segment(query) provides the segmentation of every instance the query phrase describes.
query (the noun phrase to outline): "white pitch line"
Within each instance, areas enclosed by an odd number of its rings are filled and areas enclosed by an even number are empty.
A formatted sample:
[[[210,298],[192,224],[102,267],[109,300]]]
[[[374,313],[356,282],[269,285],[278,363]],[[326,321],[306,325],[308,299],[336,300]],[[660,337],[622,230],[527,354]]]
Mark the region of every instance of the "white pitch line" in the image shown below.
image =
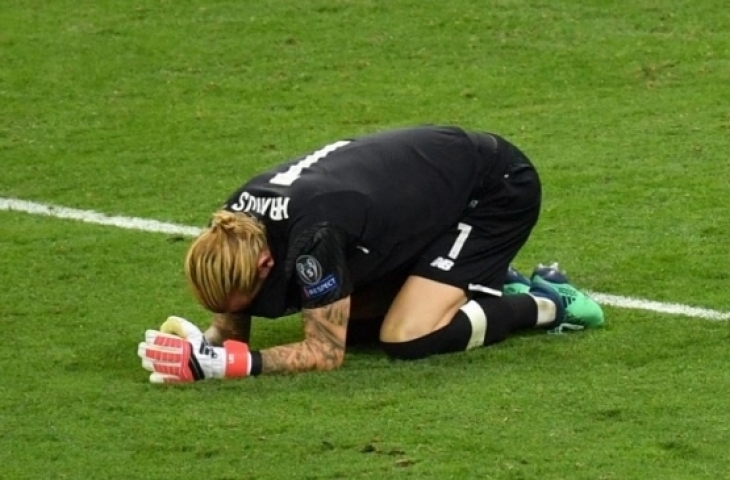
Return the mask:
[[[615,295],[592,292],[588,292],[598,303],[614,307],[648,311],[706,319],[710,320],[725,321],[730,320],[730,312],[723,312],[699,307],[695,307],[674,303],[665,303],[654,301]]]
[[[69,219],[94,224],[112,226],[125,229],[185,236],[196,236],[201,232],[200,228],[180,225],[135,217],[111,216],[94,211],[76,209],[9,198],[0,197],[0,211],[13,211],[64,219]],[[667,303],[615,295],[594,292],[590,292],[591,296],[599,303],[614,307],[649,311],[719,321],[725,321],[730,320],[730,312],[725,312],[673,303]]]
[[[10,198],[0,198],[0,210],[14,211],[58,218],[75,220],[87,223],[110,226],[126,229],[175,235],[195,236],[202,231],[198,228],[133,217],[115,216],[109,216],[105,214],[88,210],[83,210],[26,201]]]

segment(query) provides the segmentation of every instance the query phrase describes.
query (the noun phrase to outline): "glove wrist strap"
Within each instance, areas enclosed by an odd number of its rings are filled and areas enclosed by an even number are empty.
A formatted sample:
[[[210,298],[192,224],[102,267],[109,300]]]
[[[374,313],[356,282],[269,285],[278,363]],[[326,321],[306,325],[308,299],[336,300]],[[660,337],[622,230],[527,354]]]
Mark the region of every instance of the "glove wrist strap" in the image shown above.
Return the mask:
[[[250,375],[251,357],[247,344],[241,342],[229,340],[224,342],[223,344],[225,351],[225,378],[243,377]]]
[[[250,376],[257,376],[261,374],[263,368],[261,352],[257,351],[251,351],[250,354],[251,358],[250,371]]]

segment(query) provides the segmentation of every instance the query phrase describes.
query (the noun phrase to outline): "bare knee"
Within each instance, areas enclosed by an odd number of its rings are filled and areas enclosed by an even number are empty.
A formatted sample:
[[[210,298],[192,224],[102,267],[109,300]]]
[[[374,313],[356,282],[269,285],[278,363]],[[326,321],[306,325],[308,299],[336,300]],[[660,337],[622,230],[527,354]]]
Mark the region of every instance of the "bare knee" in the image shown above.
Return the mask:
[[[393,315],[387,315],[380,330],[380,342],[396,343],[405,342],[419,338],[427,335],[436,329],[436,327],[440,322],[422,318],[418,318],[411,316],[401,315],[397,316]]]
[[[380,331],[381,346],[389,356],[402,359],[415,359],[427,356],[439,349],[433,345],[434,339],[434,332],[438,332],[451,322],[460,307],[466,300],[465,293],[459,288],[416,276],[411,276],[406,280],[388,311]]]
[[[380,341],[385,342],[405,342],[421,338],[448,325],[463,303],[460,299],[445,304],[432,301],[427,307],[424,303],[397,303],[386,313],[380,332]]]
[[[425,336],[447,325],[466,300],[463,290],[424,278],[411,276],[404,284],[386,314],[380,333],[380,341],[394,343],[411,341]]]
[[[451,333],[447,327],[453,318],[454,314],[449,314],[441,321],[437,322],[419,321],[424,319],[414,318],[393,317],[392,323],[383,325],[380,332],[381,348],[391,358],[403,360],[412,360],[424,358],[436,353],[440,353],[445,348],[452,351],[449,346],[452,342]]]

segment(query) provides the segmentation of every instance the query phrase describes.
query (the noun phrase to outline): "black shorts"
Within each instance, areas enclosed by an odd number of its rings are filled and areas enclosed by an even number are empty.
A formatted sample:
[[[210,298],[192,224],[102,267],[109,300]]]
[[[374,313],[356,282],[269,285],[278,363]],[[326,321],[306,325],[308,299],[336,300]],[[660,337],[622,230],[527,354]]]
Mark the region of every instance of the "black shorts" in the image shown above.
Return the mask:
[[[528,238],[539,217],[541,201],[541,186],[538,174],[529,159],[518,148],[496,135],[484,134],[470,134],[486,161],[497,162],[497,168],[492,170],[472,196],[469,206],[457,223],[425,249],[410,273],[419,276],[464,289],[470,297],[480,294],[501,295],[507,269]]]

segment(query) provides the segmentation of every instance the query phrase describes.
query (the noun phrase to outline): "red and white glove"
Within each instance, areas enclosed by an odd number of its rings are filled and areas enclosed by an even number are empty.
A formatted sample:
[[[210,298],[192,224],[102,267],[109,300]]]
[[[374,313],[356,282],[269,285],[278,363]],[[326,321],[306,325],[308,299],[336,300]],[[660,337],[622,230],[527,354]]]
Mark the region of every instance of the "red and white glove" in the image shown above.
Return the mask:
[[[151,372],[149,379],[151,383],[184,383],[213,378],[219,379],[248,376],[251,372],[251,355],[247,344],[239,341],[225,341],[222,347],[215,347],[210,345],[199,328],[184,318],[168,317],[159,330],[146,330],[145,341],[139,344],[138,355],[142,360],[142,367]]]

